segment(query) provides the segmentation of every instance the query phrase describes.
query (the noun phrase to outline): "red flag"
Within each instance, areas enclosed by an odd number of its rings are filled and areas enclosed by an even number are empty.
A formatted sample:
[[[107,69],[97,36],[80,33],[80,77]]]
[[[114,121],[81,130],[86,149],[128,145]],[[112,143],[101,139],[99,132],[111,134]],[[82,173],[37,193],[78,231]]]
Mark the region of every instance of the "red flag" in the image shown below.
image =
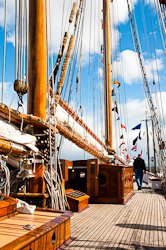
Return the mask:
[[[104,24],[102,20],[102,31],[104,28]]]
[[[119,147],[119,148],[124,144],[126,143],[124,142],[122,142]]]
[[[130,150],[137,151],[137,145],[136,145]]]
[[[129,159],[129,155],[127,153],[126,157],[126,161],[130,160]]]
[[[125,125],[121,124],[121,128],[125,128],[123,129],[127,130]]]

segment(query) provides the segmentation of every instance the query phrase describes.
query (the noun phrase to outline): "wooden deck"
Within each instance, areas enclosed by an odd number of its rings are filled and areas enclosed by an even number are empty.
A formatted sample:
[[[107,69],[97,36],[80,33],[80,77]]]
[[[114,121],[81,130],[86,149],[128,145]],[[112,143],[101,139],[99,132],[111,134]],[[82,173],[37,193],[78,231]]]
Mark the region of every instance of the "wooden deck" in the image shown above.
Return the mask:
[[[71,220],[71,232],[72,240],[69,245],[65,246],[61,249],[75,250],[82,249],[145,249],[151,250],[152,249],[160,250],[161,249],[166,250],[166,199],[161,193],[152,191],[152,190],[145,186],[142,191],[135,191],[135,195],[131,199],[126,205],[104,204],[97,204],[91,205],[81,213],[75,213]]]

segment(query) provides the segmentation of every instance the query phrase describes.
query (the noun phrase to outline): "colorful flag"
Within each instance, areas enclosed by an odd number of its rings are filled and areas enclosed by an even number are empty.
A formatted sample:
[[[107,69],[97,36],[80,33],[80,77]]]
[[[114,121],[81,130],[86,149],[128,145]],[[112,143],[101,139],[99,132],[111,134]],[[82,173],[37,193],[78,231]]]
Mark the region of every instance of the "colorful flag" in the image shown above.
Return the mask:
[[[118,109],[116,105],[113,109],[112,107],[112,111],[115,111],[118,115]]]
[[[126,158],[127,163],[129,159],[129,155],[127,153]]]
[[[120,149],[121,146],[125,144],[125,142],[122,142],[119,147]]]
[[[141,132],[140,130],[138,138],[141,140],[142,139],[141,136]]]
[[[116,96],[115,90],[113,88],[112,91],[112,96]]]
[[[135,145],[138,139],[138,135],[133,141],[133,145]]]
[[[127,130],[125,125],[121,124],[121,128],[125,128],[123,129]]]
[[[119,116],[116,120],[116,121],[120,120],[120,118]]]
[[[130,150],[137,151],[137,145],[136,145]]]
[[[115,80],[114,79],[114,84],[119,86],[117,87],[119,88],[121,84],[117,81]]]
[[[141,127],[141,123],[139,124],[133,128],[131,129],[133,130],[142,128]]]
[[[120,137],[120,139],[124,139],[123,133]]]

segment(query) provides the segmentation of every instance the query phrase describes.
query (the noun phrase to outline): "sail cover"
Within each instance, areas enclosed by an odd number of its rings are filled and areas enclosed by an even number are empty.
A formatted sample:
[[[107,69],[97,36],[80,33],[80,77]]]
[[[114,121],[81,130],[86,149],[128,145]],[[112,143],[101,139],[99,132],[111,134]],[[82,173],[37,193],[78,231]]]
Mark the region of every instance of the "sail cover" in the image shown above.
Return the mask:
[[[27,147],[36,153],[39,151],[37,147],[35,146],[36,142],[36,137],[32,135],[28,134],[25,133],[20,131],[17,127],[4,121],[5,120],[0,120],[0,136],[11,141],[12,142],[17,143],[21,145],[23,145]]]

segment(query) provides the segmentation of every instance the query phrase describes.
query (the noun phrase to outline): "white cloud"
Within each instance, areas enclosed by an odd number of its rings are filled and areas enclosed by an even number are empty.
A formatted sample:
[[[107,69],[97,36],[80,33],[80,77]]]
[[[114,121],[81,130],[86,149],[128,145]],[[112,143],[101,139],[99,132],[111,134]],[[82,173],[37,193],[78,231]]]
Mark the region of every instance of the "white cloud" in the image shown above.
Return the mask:
[[[127,1],[121,0],[115,0],[117,1],[113,1],[111,10],[112,10],[112,18],[115,25],[117,25],[121,23],[124,23],[128,21],[128,12]],[[131,10],[133,9],[136,4],[137,4],[138,0],[132,0],[132,6],[130,3]]]
[[[6,1],[7,5],[7,11],[6,15],[7,17],[6,23],[7,21],[7,28],[8,30],[14,27],[15,19],[15,0],[9,0],[11,1]],[[0,26],[3,27],[4,25],[4,5],[5,1],[4,0],[0,0]]]
[[[103,10],[102,1],[87,1],[85,11],[85,19],[83,35],[83,41],[82,46],[84,61],[87,62],[87,56],[89,53],[99,53],[100,47],[103,43],[102,24],[103,15],[102,8]],[[48,26],[49,53],[58,53],[64,32],[68,30],[69,25],[68,21],[73,1],[66,0],[63,7],[63,1],[59,0],[50,0],[50,11],[48,6],[49,13],[48,14],[48,23],[51,24],[51,34],[50,30],[49,24]],[[115,0],[111,5],[111,13],[112,25],[111,29],[112,37],[111,41],[112,43],[112,50],[115,50],[119,41],[120,35],[119,31],[113,26],[125,22],[128,20],[128,12],[127,8],[126,1],[122,0]],[[11,0],[7,2],[7,41],[12,43],[14,46],[14,36],[15,14],[15,0]],[[0,26],[3,27],[4,23],[4,1],[0,0]],[[132,6],[134,7],[138,0],[134,0]],[[71,32],[74,31],[72,27]]]
[[[141,122],[141,120],[145,119],[145,112],[148,112],[148,116],[150,116],[149,106],[148,105],[146,97],[145,99],[131,99],[127,101],[127,103],[122,105],[121,110],[127,110],[128,122],[128,123],[130,126],[129,130],[130,129],[133,127]],[[152,100],[154,104],[154,107],[157,107],[156,112],[157,114],[162,113],[162,107],[163,109],[166,105],[166,92],[157,92],[156,94],[152,94]],[[166,111],[164,110],[163,116],[161,121],[159,122],[162,123],[164,119],[166,122]]]
[[[7,37],[7,41],[13,43],[14,46],[14,33],[15,17],[15,1],[13,0],[9,0],[11,1],[6,1],[7,6],[6,11],[6,23]],[[4,27],[4,14],[5,16],[4,7],[4,2],[5,2],[4,0],[0,0],[0,25],[3,29]]]
[[[139,61],[137,53],[131,50],[125,50],[120,53],[118,60],[113,62],[113,72],[116,72],[116,76],[117,75],[125,80],[123,81],[128,84],[132,84],[141,79],[142,79],[142,77],[140,69]],[[164,65],[163,60],[160,58],[148,60],[144,60],[144,68],[145,66],[147,76],[149,81],[153,80],[153,77],[155,80],[159,80],[158,79],[157,71],[161,71],[163,69]]]
[[[12,82],[4,82],[3,93],[3,103],[7,105],[9,108],[9,106],[14,109],[17,110],[18,104],[18,97],[16,92],[14,91],[13,84]],[[24,95],[23,98],[23,102],[24,102],[23,106],[24,110],[20,108],[20,112],[26,113],[27,109],[27,95]],[[0,93],[2,93],[2,82],[0,82]],[[1,95],[0,97],[1,99]]]
[[[60,152],[60,157],[61,159],[74,160],[80,160],[89,159],[93,158],[93,156],[86,152],[82,149],[78,147],[70,141],[64,138],[63,139],[62,143],[61,147],[62,145],[62,150]]]
[[[145,0],[145,3],[148,4],[154,5],[155,3],[155,1],[153,0]]]
[[[150,113],[148,107],[146,99],[139,100],[139,99],[131,99],[125,104],[123,104],[123,110],[126,109],[127,111],[128,116],[128,120],[127,135],[124,134],[125,138],[124,140],[129,150],[128,154],[131,156],[134,154],[136,155],[142,150],[143,150],[145,159],[146,157],[146,137],[145,130],[146,132],[145,123],[146,113],[144,112],[148,111],[148,117],[150,117]],[[94,157],[90,155],[67,140],[65,139],[62,146],[62,152],[61,156],[66,159],[72,160],[93,158],[91,157]],[[138,151],[134,153],[134,152],[130,151],[133,145],[132,144],[133,140],[138,136],[138,130],[130,130],[134,127],[140,123],[142,123],[141,132],[142,140],[138,140]],[[155,106],[156,95],[158,98],[162,102],[162,106],[165,107],[166,105],[166,92],[160,92],[162,93],[157,93],[155,96],[153,93],[152,98]],[[120,140],[118,140],[117,136],[115,127],[114,126],[113,139],[113,148],[118,149],[119,152],[119,150]],[[152,153],[152,139],[151,124],[150,120],[148,124],[149,126],[150,145],[151,155]],[[87,120],[89,122],[89,127],[91,127],[92,119],[91,115]],[[164,110],[164,119],[166,122],[166,113]],[[127,142],[129,142],[129,145],[127,145]],[[121,135],[122,130],[119,134]],[[161,108],[160,106],[160,110],[161,112]],[[160,121],[161,123],[164,121]]]
[[[129,122],[129,123],[131,127],[130,129],[136,125],[135,123],[139,122],[143,119],[145,118],[146,105],[146,101],[144,100],[136,99],[132,99],[134,100],[129,100],[126,104],[126,108],[128,116]]]
[[[131,50],[125,50],[120,53],[119,58],[118,60],[113,62],[113,72],[116,72],[117,75],[123,78],[126,83],[131,84],[135,81],[137,81],[141,76],[139,68],[137,55],[136,52],[135,52]]]
[[[120,40],[121,35],[118,30],[118,29],[112,27],[111,30],[112,28],[111,33],[111,44],[112,42],[111,47],[113,53],[115,50],[116,50],[119,43],[119,38]]]
[[[159,56],[165,56],[164,51],[160,49],[156,49],[156,55]]]
[[[15,34],[12,32],[8,32],[7,37],[7,41],[11,43],[15,46]]]
[[[149,79],[149,80],[153,80],[153,77],[156,81],[158,80],[158,76],[157,72],[162,70],[164,67],[164,65],[162,59],[158,59],[154,60],[145,60],[145,67],[147,75]]]
[[[103,15],[102,8],[102,1],[99,2],[95,1],[91,2],[90,0],[86,2],[85,12],[84,23],[82,43],[83,58],[83,62],[87,64],[88,58],[88,54],[99,53],[101,45],[103,44],[102,23]],[[54,1],[56,0],[51,0],[50,8],[51,32],[51,43],[49,37],[49,51],[54,53],[58,52],[60,47],[61,41],[65,31],[67,31],[69,25],[68,20],[72,5],[68,0],[63,9],[63,2],[60,0]],[[112,36],[112,50],[115,50],[119,41],[120,35],[119,31],[114,27],[112,26],[111,30]],[[70,35],[73,31],[73,28],[70,28]],[[48,27],[48,34],[50,34],[50,27]],[[123,1],[121,1],[121,6],[123,5]],[[127,17],[127,11],[124,16]],[[63,21],[63,26],[62,24]]]
[[[103,68],[98,68],[98,75],[101,77],[103,77]]]

